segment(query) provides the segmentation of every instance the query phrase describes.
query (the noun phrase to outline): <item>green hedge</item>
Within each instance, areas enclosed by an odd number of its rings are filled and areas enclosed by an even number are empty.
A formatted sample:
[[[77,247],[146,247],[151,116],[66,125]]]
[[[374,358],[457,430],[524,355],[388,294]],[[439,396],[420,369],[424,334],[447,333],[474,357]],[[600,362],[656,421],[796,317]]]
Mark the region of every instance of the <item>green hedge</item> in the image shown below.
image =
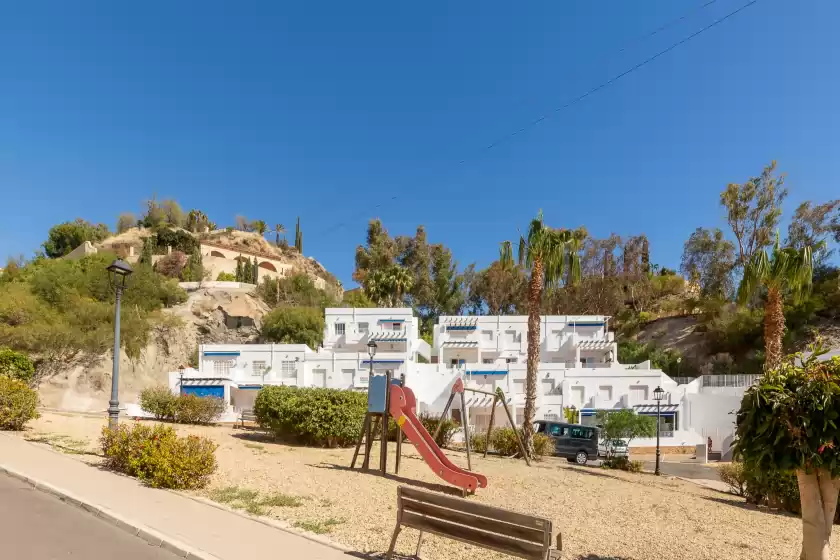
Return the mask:
[[[516,433],[512,428],[507,427],[505,428],[496,428],[491,432],[490,439],[490,449],[503,456],[511,456],[519,453],[519,445],[515,435],[518,431],[521,438],[521,429],[518,429]],[[547,436],[543,434],[534,434],[533,444],[534,443],[535,458],[539,460],[544,457],[553,455],[554,451],[554,442]],[[482,454],[487,447],[487,439],[485,433],[476,433],[470,437],[471,449]]]
[[[37,392],[22,381],[8,377],[0,376],[0,430],[22,430],[27,422],[40,416],[37,409],[39,401]]]
[[[205,487],[217,467],[215,452],[217,445],[208,438],[193,436],[179,437],[172,427],[161,425],[152,426],[136,423],[132,425],[121,424],[115,431],[105,426],[100,441],[105,458],[104,467],[135,477],[153,487],[176,489],[193,489]]]
[[[225,410],[226,406],[223,400],[213,397],[200,397],[191,394],[183,395],[175,395],[167,386],[158,386],[145,389],[140,393],[140,405],[142,410],[152,415],[158,420],[187,424],[209,424],[218,420]]]
[[[331,447],[349,446],[354,444],[359,435],[367,408],[367,394],[355,391],[320,388],[309,388],[282,386],[268,386],[260,390],[255,400],[254,413],[259,424],[279,438],[307,445]]]

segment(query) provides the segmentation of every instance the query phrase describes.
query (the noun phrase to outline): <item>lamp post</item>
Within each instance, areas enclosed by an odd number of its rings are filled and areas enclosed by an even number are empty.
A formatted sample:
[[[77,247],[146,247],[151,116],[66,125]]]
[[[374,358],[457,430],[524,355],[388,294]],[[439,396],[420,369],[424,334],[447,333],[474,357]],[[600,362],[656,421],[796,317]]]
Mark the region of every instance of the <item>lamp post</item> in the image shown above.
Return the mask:
[[[578,419],[576,406],[573,403],[570,408],[573,414],[573,416],[572,423],[576,424],[578,423]]]
[[[126,286],[128,278],[133,272],[132,268],[124,260],[117,259],[108,268],[110,284],[115,291],[115,311],[114,344],[112,379],[111,395],[108,408],[109,420],[109,428],[114,429],[118,428],[119,411],[118,390],[119,368],[120,340],[120,317],[121,295]]]
[[[661,414],[661,403],[665,393],[660,386],[658,386],[653,392],[653,397],[657,404],[656,446],[656,452],[655,475],[657,476],[661,475],[660,466],[660,457],[661,453],[660,448],[660,436]]]
[[[369,383],[371,378],[373,374],[373,359],[376,353],[377,349],[377,345],[375,341],[371,340],[367,343],[368,352],[369,356]]]
[[[185,369],[184,365],[180,365],[178,369],[179,373],[179,394],[183,394],[183,380]]]
[[[677,370],[678,368],[677,375],[679,378],[680,374],[680,367],[682,358],[681,357],[677,357],[676,361],[677,363]]]

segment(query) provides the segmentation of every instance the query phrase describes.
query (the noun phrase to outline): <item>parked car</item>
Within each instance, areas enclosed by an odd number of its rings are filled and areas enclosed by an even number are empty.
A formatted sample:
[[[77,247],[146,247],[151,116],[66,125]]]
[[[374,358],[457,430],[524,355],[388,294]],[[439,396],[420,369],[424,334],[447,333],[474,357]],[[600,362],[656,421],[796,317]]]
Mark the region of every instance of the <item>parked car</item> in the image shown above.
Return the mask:
[[[615,439],[611,440],[602,440],[598,446],[598,456],[601,458],[605,458],[609,456],[616,457],[629,457],[629,449],[626,441],[619,439]]]
[[[535,432],[545,434],[555,442],[555,455],[576,463],[584,466],[588,460],[597,458],[599,454],[599,448],[598,444],[599,432],[596,427],[541,420],[535,423]]]

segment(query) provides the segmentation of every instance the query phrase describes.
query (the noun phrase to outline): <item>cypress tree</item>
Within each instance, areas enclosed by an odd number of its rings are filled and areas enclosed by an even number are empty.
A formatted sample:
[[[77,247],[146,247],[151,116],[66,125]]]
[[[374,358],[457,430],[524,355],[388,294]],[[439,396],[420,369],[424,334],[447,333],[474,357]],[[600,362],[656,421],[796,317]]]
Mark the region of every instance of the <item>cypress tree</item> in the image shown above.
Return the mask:
[[[236,267],[235,278],[237,282],[244,282],[244,272],[241,259],[237,259],[237,263]]]
[[[302,254],[302,232],[300,228],[300,219],[298,215],[296,223],[295,242],[295,247],[298,252]]]
[[[257,259],[258,258],[254,257],[253,262],[252,275],[252,279],[254,284],[258,284],[258,266]]]

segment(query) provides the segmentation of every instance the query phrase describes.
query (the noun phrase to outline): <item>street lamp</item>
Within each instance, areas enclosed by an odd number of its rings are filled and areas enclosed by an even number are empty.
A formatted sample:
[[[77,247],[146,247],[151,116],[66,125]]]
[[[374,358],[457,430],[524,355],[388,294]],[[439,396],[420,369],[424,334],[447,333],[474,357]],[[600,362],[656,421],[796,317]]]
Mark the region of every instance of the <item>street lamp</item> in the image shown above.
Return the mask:
[[[120,259],[117,259],[106,269],[109,273],[109,281],[116,294],[115,303],[114,350],[111,395],[108,411],[109,417],[109,428],[114,429],[118,427],[119,410],[118,393],[119,364],[120,346],[120,314],[121,296],[123,291],[126,287],[128,278],[133,272],[132,268],[127,263]]]
[[[680,374],[680,367],[682,359],[681,356],[679,358],[678,356],[676,360],[677,364],[677,370],[678,368],[677,375],[679,378]]]
[[[571,423],[577,424],[578,422],[577,410],[575,405],[573,403],[570,408],[573,414],[573,422]]]
[[[370,360],[369,361],[369,383],[371,378],[373,374],[373,359],[376,353],[377,349],[377,345],[375,341],[371,340],[367,344],[368,352]]]
[[[179,373],[179,393],[183,395],[183,380],[185,369],[184,365],[180,365],[178,369]]]
[[[653,392],[653,397],[657,404],[656,446],[656,454],[655,475],[659,476],[661,474],[660,469],[660,457],[661,453],[660,448],[660,436],[661,414],[661,402],[664,397],[665,393],[661,387],[659,385]]]

